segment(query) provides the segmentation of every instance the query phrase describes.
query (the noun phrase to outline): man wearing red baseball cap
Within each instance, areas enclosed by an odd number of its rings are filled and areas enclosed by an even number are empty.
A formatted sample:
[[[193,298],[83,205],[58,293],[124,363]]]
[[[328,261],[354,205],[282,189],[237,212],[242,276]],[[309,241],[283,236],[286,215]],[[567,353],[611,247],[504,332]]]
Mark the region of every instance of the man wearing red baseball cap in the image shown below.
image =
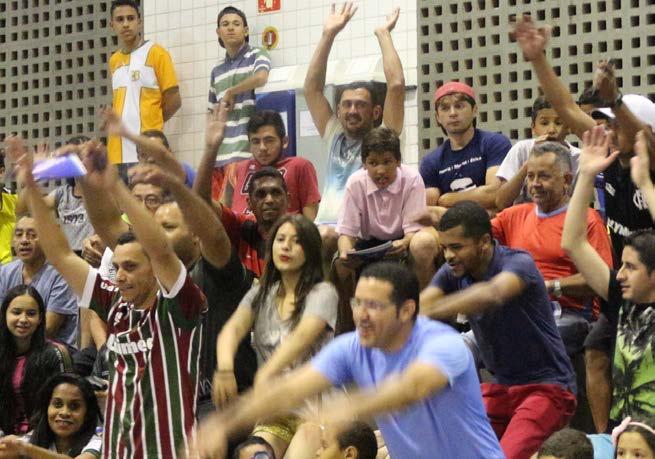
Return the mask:
[[[450,81],[438,87],[435,93],[435,115],[437,123],[448,137],[446,141],[423,158],[420,165],[420,172],[425,183],[427,195],[427,203],[434,215],[440,215],[448,208],[461,201],[468,200],[475,201],[488,210],[495,210],[495,196],[499,183],[495,175],[507,152],[512,147],[509,139],[501,134],[476,129],[477,108],[474,90],[464,82]],[[410,251],[415,260],[422,288],[427,285],[436,271],[435,263],[438,253],[438,242],[436,229],[426,228],[415,235],[410,245]]]

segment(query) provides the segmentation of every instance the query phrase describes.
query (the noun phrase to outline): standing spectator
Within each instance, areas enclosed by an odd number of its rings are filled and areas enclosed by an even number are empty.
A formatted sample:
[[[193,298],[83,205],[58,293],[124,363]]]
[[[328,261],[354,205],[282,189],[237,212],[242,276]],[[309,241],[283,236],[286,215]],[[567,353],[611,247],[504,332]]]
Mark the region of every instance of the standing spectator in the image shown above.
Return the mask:
[[[77,346],[78,327],[79,315],[76,296],[60,273],[46,259],[41,243],[42,239],[37,231],[35,220],[31,217],[21,217],[17,222],[14,230],[13,247],[16,254],[16,260],[0,267],[0,301],[5,297],[10,289],[16,286],[24,284],[33,286],[39,293],[43,299],[46,306],[45,321],[45,330],[47,338],[54,339],[73,347]],[[50,236],[44,235],[45,239]]]
[[[499,184],[495,174],[511,146],[509,139],[501,134],[481,130],[476,127],[476,118],[478,110],[473,89],[465,83],[450,81],[436,89],[434,100],[436,121],[448,137],[446,141],[435,150],[429,153],[421,160],[420,172],[426,187],[427,203],[439,216],[448,208],[461,201],[470,200],[477,202],[485,208],[493,211],[495,207],[495,197]],[[411,252],[416,264],[420,282],[422,287],[426,286],[436,271],[435,262],[438,256],[438,237],[434,228],[427,228],[417,233],[410,247]]]
[[[36,395],[43,381],[51,375],[70,369],[70,359],[65,348],[48,342],[45,335],[45,318],[46,310],[43,300],[35,288],[25,285],[18,285],[8,291],[2,302],[0,309],[0,436],[13,434],[17,435],[26,434],[29,429],[29,419],[36,408]]]
[[[118,38],[120,49],[113,54],[109,61],[109,68],[112,80],[113,99],[113,110],[118,113],[128,129],[135,134],[152,129],[162,130],[164,122],[170,119],[181,106],[181,99],[173,64],[169,54],[163,47],[148,40],[143,40],[141,14],[135,0],[113,0],[110,9],[110,25]],[[109,158],[112,163],[137,163],[136,145],[125,137],[110,136],[108,142]]]
[[[376,28],[374,32],[380,47],[386,83],[386,94],[383,104],[377,97],[372,85],[366,82],[354,82],[339,88],[335,97],[336,109],[332,109],[324,93],[328,59],[334,41],[356,12],[357,7],[346,1],[338,13],[332,5],[331,13],[326,20],[321,37],[312,56],[304,84],[304,95],[314,123],[327,148],[327,159],[326,178],[316,222],[324,224],[320,227],[326,259],[330,259],[337,248],[338,235],[333,228],[343,201],[347,179],[361,167],[361,145],[363,136],[370,130],[380,124],[390,129],[400,136],[403,128],[405,83],[402,64],[393,43],[391,35],[401,11],[397,8],[388,16],[386,24]]]
[[[378,263],[368,266],[362,273],[351,305],[358,331],[342,335],[326,345],[313,360],[263,390],[253,392],[210,419],[200,429],[198,443],[203,457],[221,457],[228,438],[260,419],[282,413],[302,403],[305,399],[335,386],[355,383],[360,390],[352,390],[344,401],[325,402],[322,417],[329,426],[338,419],[343,421],[374,416],[393,458],[429,459],[438,454],[449,458],[456,457],[498,459],[503,455],[483,408],[474,362],[460,335],[447,325],[418,316],[419,287],[416,277],[407,267],[393,263]]]
[[[616,327],[617,333],[612,372],[614,388],[609,416],[610,422],[617,424],[627,417],[650,413],[655,402],[655,392],[651,388],[655,383],[654,349],[652,344],[655,331],[655,230],[648,230],[636,233],[626,239],[621,258],[621,267],[617,272],[606,265],[587,240],[585,220],[582,216],[591,196],[595,176],[607,168],[620,153],[616,151],[609,155],[610,138],[600,126],[584,134],[582,151],[580,159],[580,173],[565,222],[562,240],[562,246],[592,289],[605,300],[603,312],[610,324]],[[634,163],[633,176],[639,189],[643,188],[649,205],[655,206],[655,195],[649,173],[649,154],[644,142],[640,143]]]
[[[421,295],[421,311],[428,316],[440,320],[450,319],[459,314],[465,314],[471,326],[484,365],[494,376],[494,382],[482,383],[481,388],[486,410],[507,459],[528,459],[553,432],[565,426],[576,410],[575,376],[557,328],[542,276],[528,253],[498,245],[493,241],[488,213],[477,203],[466,201],[457,204],[445,213],[439,222],[439,239],[444,248],[446,263],[439,269],[431,284]]]
[[[266,85],[271,67],[270,58],[266,50],[249,45],[249,31],[247,19],[244,12],[232,6],[227,6],[218,13],[216,30],[219,45],[226,50],[225,60],[212,69],[208,99],[209,109],[212,110],[216,104],[223,101],[229,111],[225,137],[226,141],[221,145],[216,163],[219,168],[215,177],[217,181],[214,185],[216,193],[213,197],[218,198],[224,195],[235,169],[233,162],[251,158],[247,129],[248,121],[255,112],[255,89]]]
[[[235,370],[241,363],[234,358],[238,343],[252,332],[252,343],[256,352],[259,367],[255,379],[256,390],[264,390],[281,375],[300,365],[317,352],[334,334],[337,318],[337,306],[338,298],[335,287],[323,280],[321,241],[317,228],[305,217],[297,215],[288,215],[279,219],[272,229],[267,248],[267,266],[259,285],[252,287],[219,335],[217,342],[217,370],[214,377],[214,397],[217,405],[223,406],[236,396]],[[253,434],[264,438],[275,449],[275,457],[284,457],[285,453],[293,457],[292,451],[301,452],[318,448],[320,439],[306,431],[305,435],[295,434],[301,429],[301,419],[295,415],[286,415],[256,426]]]
[[[311,162],[298,156],[285,156],[283,151],[287,148],[288,140],[283,121],[279,113],[271,110],[265,110],[255,113],[250,119],[247,129],[252,159],[238,163],[236,167],[236,184],[230,209],[237,214],[246,214],[253,215],[247,204],[249,183],[254,173],[264,167],[275,167],[283,176],[288,190],[289,204],[287,214],[301,214],[313,221],[315,219],[320,199],[316,170]]]
[[[32,165],[26,160],[20,166],[20,178],[27,189],[28,201],[39,231],[50,236],[43,241],[44,252],[80,298],[80,304],[95,310],[108,324],[107,356],[110,373],[102,453],[104,458],[174,458],[188,449],[188,438],[195,425],[195,413],[198,389],[201,317],[206,311],[206,298],[193,283],[184,266],[168,243],[162,229],[119,179],[116,167],[111,164],[100,170],[95,166],[106,161],[104,149],[97,144],[86,144],[84,161],[87,171],[84,182],[93,182],[107,194],[113,196],[129,218],[134,232],[124,233],[118,240],[112,261],[117,267],[116,284],[103,278],[83,260],[71,251],[61,231],[46,207],[31,173]]]

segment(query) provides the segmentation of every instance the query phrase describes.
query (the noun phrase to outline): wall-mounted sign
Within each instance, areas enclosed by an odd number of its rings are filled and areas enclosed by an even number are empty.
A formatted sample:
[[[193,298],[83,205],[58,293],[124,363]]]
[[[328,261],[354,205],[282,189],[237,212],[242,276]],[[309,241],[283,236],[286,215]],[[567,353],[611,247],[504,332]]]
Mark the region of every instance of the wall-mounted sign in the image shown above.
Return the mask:
[[[272,26],[268,26],[263,30],[262,35],[262,46],[268,50],[276,48],[279,40],[279,33],[277,29]]]
[[[280,11],[281,7],[281,0],[258,0],[258,13],[268,13],[278,11]]]

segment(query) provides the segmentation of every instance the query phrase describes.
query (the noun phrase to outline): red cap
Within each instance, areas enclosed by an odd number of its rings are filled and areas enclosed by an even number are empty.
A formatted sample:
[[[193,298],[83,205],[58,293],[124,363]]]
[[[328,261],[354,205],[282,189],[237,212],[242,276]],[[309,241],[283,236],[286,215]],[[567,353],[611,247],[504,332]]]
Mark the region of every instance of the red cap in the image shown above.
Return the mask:
[[[447,95],[455,93],[461,93],[466,95],[475,100],[475,94],[472,88],[468,85],[464,83],[455,81],[451,81],[444,84],[437,89],[435,93],[434,101],[435,103],[442,98]]]

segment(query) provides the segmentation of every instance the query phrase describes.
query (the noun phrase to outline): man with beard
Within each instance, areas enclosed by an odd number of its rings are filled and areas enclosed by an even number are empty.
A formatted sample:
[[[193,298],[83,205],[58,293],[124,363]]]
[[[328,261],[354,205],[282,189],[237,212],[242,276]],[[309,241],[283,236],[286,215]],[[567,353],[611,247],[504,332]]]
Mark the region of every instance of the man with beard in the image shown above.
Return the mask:
[[[392,42],[391,33],[395,26],[399,16],[399,9],[394,10],[386,24],[374,30],[380,46],[387,87],[384,106],[378,101],[372,85],[366,82],[355,82],[340,88],[335,99],[337,103],[336,114],[324,94],[328,57],[334,41],[338,34],[347,24],[358,9],[350,2],[346,2],[338,13],[333,6],[330,14],[325,23],[322,36],[313,54],[304,83],[304,95],[314,123],[327,146],[327,163],[326,181],[323,191],[316,222],[325,224],[319,227],[325,245],[324,249],[327,255],[336,252],[338,235],[332,226],[336,223],[339,210],[343,201],[346,182],[351,175],[362,167],[360,156],[362,138],[369,130],[378,125],[381,117],[383,125],[399,135],[403,129],[405,84],[402,64]]]
[[[511,146],[509,139],[502,134],[485,131],[476,128],[476,118],[478,110],[473,89],[465,83],[451,81],[439,87],[435,94],[435,115],[437,123],[448,137],[444,143],[423,158],[420,165],[420,172],[426,187],[427,203],[433,213],[440,215],[448,208],[461,201],[467,200],[474,201],[491,211],[495,210],[495,195],[500,184],[495,174]],[[438,255],[438,238],[435,229],[429,227],[416,234],[410,246],[410,251],[415,261],[422,288],[426,286],[436,271],[435,261]]]

